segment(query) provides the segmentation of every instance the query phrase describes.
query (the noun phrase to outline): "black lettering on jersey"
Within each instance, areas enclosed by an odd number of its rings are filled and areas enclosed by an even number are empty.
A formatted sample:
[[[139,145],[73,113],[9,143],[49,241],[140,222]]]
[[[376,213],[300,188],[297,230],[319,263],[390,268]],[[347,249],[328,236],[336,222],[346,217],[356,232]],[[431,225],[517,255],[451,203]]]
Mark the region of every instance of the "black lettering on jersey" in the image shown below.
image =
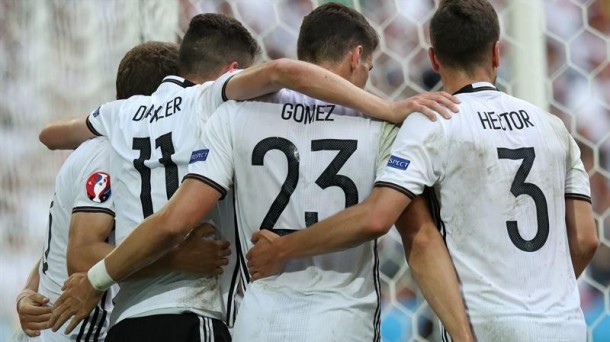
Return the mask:
[[[511,131],[518,130],[534,126],[530,119],[529,114],[524,110],[520,110],[516,111],[512,111],[498,114],[492,111],[488,112],[483,111],[481,112],[477,112],[479,118],[483,129]]]
[[[165,105],[164,104],[155,108],[154,104],[149,107],[144,106],[140,106],[134,115],[132,119],[134,121],[139,121],[150,118],[149,122],[157,121],[163,118],[171,116],[177,112],[181,111],[180,105],[182,102],[182,98],[179,96],[169,101]],[[161,111],[165,108],[164,112]]]
[[[143,117],[146,111],[147,107],[145,106],[140,106],[134,115],[132,119],[134,121],[140,121]]]
[[[281,117],[284,120],[293,120],[298,123],[309,124],[320,121],[335,121],[331,116],[336,105],[313,105],[309,106],[304,104],[298,103],[294,104],[290,103],[286,103],[282,108]]]

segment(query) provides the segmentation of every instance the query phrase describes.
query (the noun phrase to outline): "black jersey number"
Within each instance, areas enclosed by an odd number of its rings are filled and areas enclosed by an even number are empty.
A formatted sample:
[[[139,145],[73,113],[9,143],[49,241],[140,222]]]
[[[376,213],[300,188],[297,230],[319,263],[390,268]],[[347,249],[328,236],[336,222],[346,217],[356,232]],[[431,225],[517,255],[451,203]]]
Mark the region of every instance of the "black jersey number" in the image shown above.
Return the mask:
[[[47,274],[46,273],[48,269],[48,256],[50,251],[50,247],[52,234],[52,222],[53,218],[51,212],[54,203],[55,202],[51,201],[49,212],[48,225],[48,236],[47,247],[45,251],[44,250],[42,269],[43,274]]]
[[[500,159],[523,160],[512,183],[510,191],[516,197],[523,195],[528,195],[533,199],[536,209],[538,229],[535,236],[530,240],[523,239],[519,232],[517,222],[515,221],[505,221],[510,239],[517,248],[527,252],[533,252],[538,250],[546,243],[549,233],[549,223],[547,202],[544,194],[540,188],[534,184],[525,181],[532,167],[535,157],[535,152],[533,147],[515,149],[499,148],[497,150],[499,160]]]
[[[290,197],[296,188],[299,177],[299,153],[297,147],[287,139],[278,137],[272,137],[261,140],[255,147],[252,154],[252,165],[259,166],[264,165],[264,157],[268,151],[277,150],[283,153],[287,158],[288,168],[287,176],[278,194],[264,218],[261,224],[260,228],[273,228],[288,204]],[[341,188],[345,194],[345,208],[358,203],[358,191],[356,185],[349,177],[337,174],[357,148],[357,140],[322,139],[324,140],[312,140],[311,145],[311,151],[338,151],[336,156],[316,180],[316,184],[323,189],[334,186]],[[305,221],[307,226],[317,223],[318,212],[305,212]]]
[[[153,209],[151,195],[151,170],[143,163],[151,158],[151,144],[150,137],[144,137],[142,138],[133,138],[132,149],[139,151],[140,154],[138,159],[133,160],[133,165],[140,175],[141,179],[141,184],[140,197],[144,219],[153,213]],[[165,172],[165,181],[167,200],[172,196],[179,186],[178,171],[177,165],[172,161],[171,157],[175,152],[172,140],[172,133],[170,132],[155,138],[155,146],[158,150],[160,148],[162,156],[158,161],[164,166]]]

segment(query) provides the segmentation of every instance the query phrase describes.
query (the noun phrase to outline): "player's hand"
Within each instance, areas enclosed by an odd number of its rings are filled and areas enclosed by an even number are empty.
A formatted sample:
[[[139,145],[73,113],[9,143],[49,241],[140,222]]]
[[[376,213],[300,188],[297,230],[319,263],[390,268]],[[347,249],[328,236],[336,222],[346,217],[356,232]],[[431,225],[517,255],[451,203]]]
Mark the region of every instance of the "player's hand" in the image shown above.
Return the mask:
[[[250,274],[252,282],[253,281],[279,273],[283,270],[285,263],[279,258],[276,244],[280,236],[267,229],[262,229],[252,235],[251,240],[255,245],[248,252],[246,256],[247,260],[247,264]]]
[[[92,311],[101,298],[104,292],[96,290],[91,284],[86,273],[73,273],[66,281],[62,289],[63,293],[54,304],[53,309],[49,323],[53,331],[58,331],[61,326],[73,316],[74,316],[65,330],[65,333],[68,334],[73,331],[76,326]]]
[[[393,102],[393,107],[392,111],[395,119],[393,122],[398,124],[402,123],[407,116],[415,112],[419,112],[425,115],[432,121],[436,121],[436,112],[446,119],[450,119],[452,117],[452,113],[458,113],[459,109],[457,105],[461,102],[458,98],[446,92],[440,91],[442,92],[428,92],[419,94],[404,100]]]
[[[17,297],[17,311],[21,327],[24,333],[28,336],[32,337],[39,336],[41,330],[49,328],[49,321],[53,307],[48,306],[49,300],[48,298],[32,290],[24,289]]]
[[[188,237],[178,247],[171,251],[171,262],[173,267],[185,273],[208,276],[219,275],[223,273],[223,266],[228,265],[228,257],[231,253],[229,241],[223,240],[214,240],[212,235],[215,233],[215,227],[207,223],[192,230]]]

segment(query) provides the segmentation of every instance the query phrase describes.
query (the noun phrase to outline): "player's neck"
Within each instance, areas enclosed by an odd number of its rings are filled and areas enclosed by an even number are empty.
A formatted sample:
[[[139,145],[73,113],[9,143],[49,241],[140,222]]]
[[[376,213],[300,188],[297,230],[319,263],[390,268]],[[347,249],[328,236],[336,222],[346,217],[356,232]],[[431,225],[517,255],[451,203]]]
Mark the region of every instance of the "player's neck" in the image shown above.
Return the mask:
[[[443,90],[451,94],[452,94],[463,88],[465,86],[478,82],[488,82],[493,84],[495,81],[495,73],[482,69],[477,69],[474,73],[470,74],[465,72],[461,70],[449,69],[445,69],[440,72],[443,85]]]

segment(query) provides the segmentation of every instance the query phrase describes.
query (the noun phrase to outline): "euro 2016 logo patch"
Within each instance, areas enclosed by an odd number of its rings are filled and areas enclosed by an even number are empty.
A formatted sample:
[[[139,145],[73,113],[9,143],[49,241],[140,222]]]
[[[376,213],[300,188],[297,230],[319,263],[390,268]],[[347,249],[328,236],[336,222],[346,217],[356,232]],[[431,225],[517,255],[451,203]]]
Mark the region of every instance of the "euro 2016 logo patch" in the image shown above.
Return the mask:
[[[388,161],[387,166],[390,167],[401,170],[403,170],[403,171],[407,169],[410,163],[410,161],[409,160],[398,157],[391,155],[389,160]]]
[[[110,177],[107,173],[101,172],[96,172],[90,175],[86,183],[86,190],[88,198],[92,201],[96,203],[102,203],[106,201],[111,195],[111,182]]]

